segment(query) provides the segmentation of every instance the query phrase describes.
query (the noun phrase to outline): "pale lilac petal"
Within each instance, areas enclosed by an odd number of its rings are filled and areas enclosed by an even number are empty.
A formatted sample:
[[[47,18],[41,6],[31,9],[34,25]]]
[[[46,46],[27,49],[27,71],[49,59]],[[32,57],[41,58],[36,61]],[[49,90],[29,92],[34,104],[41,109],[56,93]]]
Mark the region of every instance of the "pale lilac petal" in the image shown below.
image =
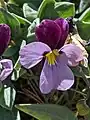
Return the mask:
[[[28,44],[21,49],[19,53],[20,55],[20,62],[24,67],[28,69],[34,66],[40,62],[42,60],[44,52],[48,52],[52,50],[49,48],[50,47],[45,44],[40,42],[34,42],[29,44]]]
[[[4,60],[0,60],[0,64],[2,65],[2,70],[0,72],[0,81],[2,81],[6,79],[11,73],[13,70],[13,64],[11,60],[7,59],[2,59]]]
[[[51,92],[52,89],[64,90],[63,91],[68,89],[73,85],[74,81],[74,77],[72,72],[68,66],[67,65],[67,56],[66,58],[65,54],[61,54],[59,58],[58,57],[56,65],[52,65],[50,66],[47,61],[46,59],[43,69],[41,73],[40,80],[40,89],[42,93],[46,94],[50,92]]]
[[[71,66],[75,66],[79,64],[79,62],[83,60],[84,59],[83,54],[80,48],[77,46],[73,44],[66,44],[68,45],[64,45],[61,49],[61,51],[65,53],[68,58],[68,64]]]

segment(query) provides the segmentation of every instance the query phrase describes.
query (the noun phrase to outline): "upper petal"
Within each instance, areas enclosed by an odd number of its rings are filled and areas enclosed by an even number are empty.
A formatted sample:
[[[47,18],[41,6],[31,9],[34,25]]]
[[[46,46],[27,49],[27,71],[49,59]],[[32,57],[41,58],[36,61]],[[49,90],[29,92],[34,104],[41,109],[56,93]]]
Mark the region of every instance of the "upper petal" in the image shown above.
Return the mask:
[[[51,92],[52,89],[65,90],[69,89],[73,84],[74,82],[74,77],[72,71],[68,68],[67,63],[67,56],[66,58],[65,54],[63,54],[57,59],[56,64],[57,65],[52,65],[50,66],[47,61],[46,59],[43,69],[41,73],[40,80],[40,88],[41,92],[46,94],[50,92]]]
[[[0,57],[2,55],[5,50],[8,46],[8,44],[10,40],[11,35],[11,31],[9,26],[5,24],[0,24]]]
[[[74,26],[73,17],[70,17],[66,19],[69,25],[69,32],[71,32],[72,33],[74,29]]]
[[[34,42],[29,44],[28,44],[21,49],[19,53],[20,55],[20,62],[24,67],[28,69],[34,66],[40,62],[42,60],[44,52],[48,52],[52,50],[49,48],[50,47],[45,44],[40,42]]]
[[[69,26],[68,21],[62,18],[59,18],[55,20],[55,21],[59,26],[61,30],[61,35],[57,48],[60,49],[64,44],[69,32]]]
[[[0,64],[2,65],[2,70],[0,72],[0,80],[2,81],[6,79],[11,73],[13,70],[13,64],[11,60],[7,59],[2,59],[4,60],[0,60]]]
[[[73,44],[68,44],[64,45],[61,49],[61,51],[65,53],[68,58],[68,64],[71,66],[75,66],[79,64],[79,62],[83,60],[84,59],[83,54],[80,48],[77,46]]]
[[[45,19],[47,20],[43,20],[40,25],[36,27],[36,32],[35,30],[37,40],[46,44],[49,45],[50,48],[52,49],[56,48],[57,45],[60,39],[61,35],[61,29],[57,23],[56,24],[53,20]]]

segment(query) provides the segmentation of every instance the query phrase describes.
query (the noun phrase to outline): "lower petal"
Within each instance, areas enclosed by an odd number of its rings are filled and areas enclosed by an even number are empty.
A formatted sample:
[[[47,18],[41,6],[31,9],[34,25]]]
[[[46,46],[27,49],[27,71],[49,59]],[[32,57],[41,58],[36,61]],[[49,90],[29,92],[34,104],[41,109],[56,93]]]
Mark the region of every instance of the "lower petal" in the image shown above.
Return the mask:
[[[69,89],[73,84],[74,82],[74,77],[72,72],[66,64],[68,63],[65,64],[65,61],[67,61],[64,55],[61,55],[57,60],[55,65],[51,65],[51,67],[48,63],[46,59],[43,69],[41,73],[40,80],[40,89],[42,93],[46,94],[50,92],[51,92],[52,89],[65,90]]]
[[[68,66],[63,66],[62,70],[63,69],[64,69],[64,73],[63,71],[60,77],[61,80],[59,86],[58,84],[57,90],[61,90],[64,91],[70,89],[74,83],[74,76],[72,72]]]
[[[2,81],[6,79],[11,73],[13,70],[13,64],[11,60],[7,59],[4,59],[0,61],[0,65],[1,64],[3,69],[1,70],[0,75],[0,80]]]

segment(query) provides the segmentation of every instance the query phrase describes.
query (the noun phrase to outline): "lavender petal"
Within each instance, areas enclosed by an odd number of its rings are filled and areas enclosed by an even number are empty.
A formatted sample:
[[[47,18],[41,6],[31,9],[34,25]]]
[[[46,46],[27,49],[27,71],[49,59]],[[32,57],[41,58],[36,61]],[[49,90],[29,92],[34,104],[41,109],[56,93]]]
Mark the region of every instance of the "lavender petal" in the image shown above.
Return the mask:
[[[59,58],[57,58],[56,65],[52,65],[50,66],[47,61],[46,59],[43,69],[41,73],[40,80],[40,89],[42,93],[46,94],[50,92],[51,92],[52,89],[65,90],[69,89],[73,84],[74,82],[74,77],[72,71],[68,68],[67,63],[67,56],[66,58],[65,54],[61,54]]]
[[[83,54],[80,48],[77,46],[73,44],[66,44],[68,45],[64,45],[61,49],[61,51],[65,53],[68,58],[68,64],[71,66],[75,66],[79,64],[79,62],[83,60],[84,59]]]
[[[0,60],[0,64],[2,65],[2,69],[0,71],[0,81],[2,81],[6,79],[11,73],[13,70],[13,64],[11,60],[7,59],[2,59],[4,60]]]
[[[40,42],[34,42],[29,44],[28,44],[21,49],[19,53],[20,55],[20,62],[24,67],[28,69],[34,66],[40,62],[42,60],[44,52],[48,52],[52,50],[49,48],[50,47],[45,44]]]

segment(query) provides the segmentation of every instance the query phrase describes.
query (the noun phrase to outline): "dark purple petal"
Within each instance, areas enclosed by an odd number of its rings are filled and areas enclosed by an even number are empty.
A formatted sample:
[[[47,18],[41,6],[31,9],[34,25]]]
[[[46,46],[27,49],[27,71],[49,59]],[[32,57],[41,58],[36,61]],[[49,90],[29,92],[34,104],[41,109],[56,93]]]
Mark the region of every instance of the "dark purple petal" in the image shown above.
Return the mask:
[[[56,19],[55,21],[59,26],[61,30],[61,35],[60,40],[57,47],[58,49],[62,47],[64,44],[69,32],[69,25],[67,21],[68,20],[66,20],[62,18],[58,18],[60,19]]]
[[[69,25],[69,33],[71,33],[75,30],[74,29],[73,17],[70,17],[66,19]]]
[[[8,44],[10,40],[11,35],[11,31],[9,26],[5,24],[0,24],[0,57],[2,55],[5,50],[8,46]]]
[[[21,49],[19,53],[20,55],[20,62],[24,67],[28,69],[34,66],[40,62],[42,60],[44,52],[48,52],[52,50],[49,48],[50,47],[45,44],[40,42],[34,42],[32,43],[31,43],[25,46]]]
[[[41,73],[40,80],[40,89],[42,93],[46,94],[50,92],[51,92],[52,89],[64,90],[63,91],[68,89],[73,85],[74,81],[74,77],[72,72],[68,66],[67,65],[67,56],[66,58],[65,54],[61,54],[59,58],[58,57],[56,65],[52,65],[50,66],[47,61],[46,59],[43,69]]]
[[[0,64],[2,65],[2,69],[0,71],[0,81],[2,81],[6,79],[11,73],[13,70],[13,64],[11,60],[7,59],[2,59],[4,60],[0,60]]]
[[[46,19],[48,20],[43,20],[39,26],[37,27],[36,28],[36,36],[37,40],[46,44],[50,46],[49,47],[52,49],[55,49],[60,39],[61,35],[61,28],[52,20],[50,20]]]
[[[84,58],[83,54],[80,48],[77,46],[73,44],[66,44],[68,45],[64,45],[61,49],[61,51],[65,53],[68,58],[68,64],[71,66],[75,66],[79,64],[79,62],[83,60]]]

